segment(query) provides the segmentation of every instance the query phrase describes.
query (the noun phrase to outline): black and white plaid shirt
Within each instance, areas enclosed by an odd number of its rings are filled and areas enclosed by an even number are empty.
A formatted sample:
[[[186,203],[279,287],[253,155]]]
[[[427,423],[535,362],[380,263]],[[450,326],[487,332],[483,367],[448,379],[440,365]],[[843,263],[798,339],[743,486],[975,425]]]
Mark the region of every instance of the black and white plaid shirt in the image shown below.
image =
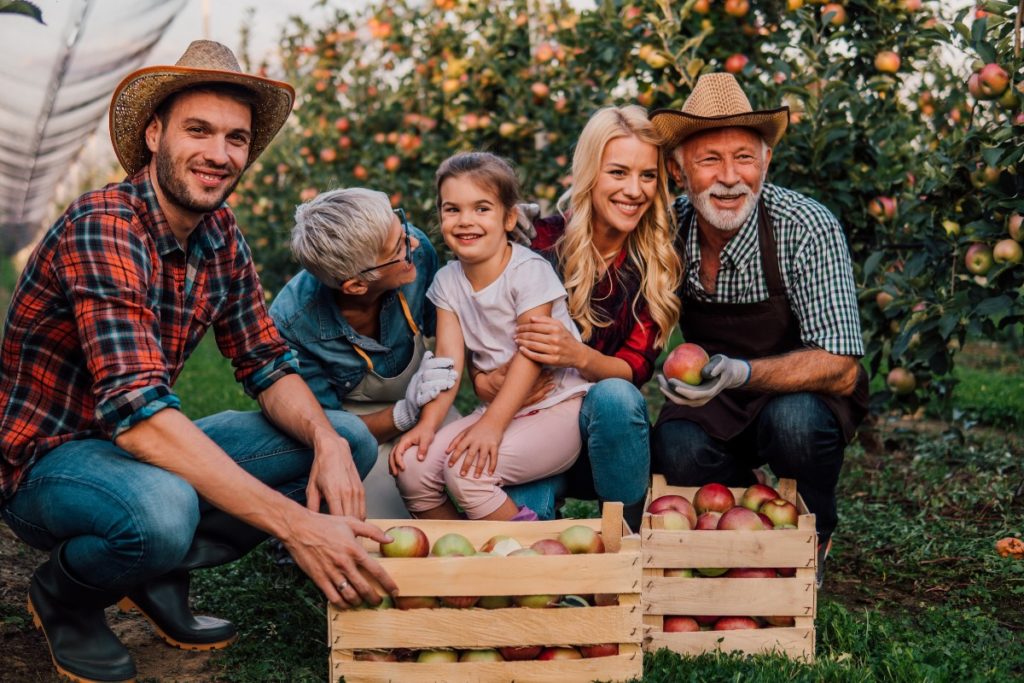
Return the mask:
[[[864,352],[851,260],[844,233],[836,217],[821,204],[799,193],[765,183],[762,193],[776,240],[782,278],[791,307],[800,325],[801,339],[806,346],[825,350],[838,355],[862,356]],[[684,291],[686,295],[698,300],[716,303],[753,303],[767,300],[768,292],[759,252],[757,233],[757,210],[755,210],[735,237],[728,242],[721,255],[721,263],[714,294],[706,292],[699,281],[700,255],[698,240],[689,239],[684,257],[685,265]],[[679,196],[674,206],[682,240],[691,228],[696,236],[695,214],[687,196]]]

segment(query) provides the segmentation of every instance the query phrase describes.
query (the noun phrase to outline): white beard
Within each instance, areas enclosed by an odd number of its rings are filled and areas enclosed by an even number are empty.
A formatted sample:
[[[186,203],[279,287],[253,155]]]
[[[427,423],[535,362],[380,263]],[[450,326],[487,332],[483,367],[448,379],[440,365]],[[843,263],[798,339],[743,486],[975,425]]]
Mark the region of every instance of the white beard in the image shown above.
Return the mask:
[[[742,181],[730,187],[720,183],[716,183],[698,195],[691,196],[690,199],[696,210],[708,223],[718,230],[725,232],[731,232],[737,230],[743,226],[756,207],[760,192],[755,193],[750,186]],[[745,194],[744,202],[739,208],[732,210],[715,208],[710,197],[714,194],[723,195],[730,195]]]

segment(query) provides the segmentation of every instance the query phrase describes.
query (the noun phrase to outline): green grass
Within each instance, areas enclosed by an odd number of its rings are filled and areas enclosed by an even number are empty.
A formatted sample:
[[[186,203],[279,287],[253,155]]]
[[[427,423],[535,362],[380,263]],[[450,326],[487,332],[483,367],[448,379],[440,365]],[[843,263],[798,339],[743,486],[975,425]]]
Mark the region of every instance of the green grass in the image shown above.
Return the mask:
[[[840,484],[840,526],[829,562],[826,584],[819,597],[817,661],[809,666],[778,658],[714,655],[686,659],[666,651],[645,656],[645,681],[1024,681],[1024,562],[999,558],[993,547],[997,538],[1022,534],[1024,500],[1013,495],[1024,479],[1024,446],[1017,436],[986,428],[923,431],[929,424],[893,420],[880,426],[876,451],[852,445]],[[240,626],[241,640],[214,660],[226,681],[322,681],[327,678],[326,609],[322,596],[295,567],[277,567],[265,549],[259,549],[237,564],[196,573],[197,608],[232,619]],[[234,385],[227,365],[210,340],[201,345],[176,387],[192,417],[227,407],[244,409],[253,405]],[[963,364],[964,410],[991,410],[1024,391],[1021,375],[1004,369],[1013,359],[988,362],[967,354]],[[978,389],[998,379],[1002,400]],[[574,511],[588,512],[586,502],[574,504]]]

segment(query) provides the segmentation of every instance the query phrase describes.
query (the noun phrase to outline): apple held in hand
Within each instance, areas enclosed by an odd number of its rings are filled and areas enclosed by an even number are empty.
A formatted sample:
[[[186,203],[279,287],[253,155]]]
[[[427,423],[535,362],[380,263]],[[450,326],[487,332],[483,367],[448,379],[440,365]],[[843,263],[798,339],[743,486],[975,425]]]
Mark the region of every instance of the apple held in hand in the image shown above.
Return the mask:
[[[573,525],[562,531],[559,535],[558,540],[573,554],[604,553],[604,548],[603,541],[598,533],[589,527],[582,525]]]
[[[778,492],[772,487],[762,484],[754,484],[747,488],[742,495],[740,499],[739,504],[744,507],[755,512],[759,510],[764,503],[779,498]]]
[[[679,380],[687,384],[696,386],[702,383],[701,371],[710,359],[707,352],[697,344],[689,343],[684,343],[675,347],[668,355],[663,365],[663,373],[667,378]]]
[[[685,497],[674,494],[667,494],[654,499],[648,506],[647,511],[652,514],[663,514],[669,511],[674,511],[683,515],[688,521],[690,530],[696,526],[697,518],[697,514],[693,506]]]
[[[796,525],[799,517],[799,513],[795,505],[781,498],[777,498],[766,502],[761,507],[760,512],[769,518],[773,527],[777,527],[783,525]]]
[[[393,558],[402,557],[406,558],[415,557],[426,557],[430,550],[429,540],[424,532],[417,527],[409,526],[395,526],[384,532],[393,540],[389,543],[384,543],[380,545],[381,554],[385,557]]]
[[[697,513],[701,514],[711,511],[723,513],[736,506],[735,497],[729,488],[719,483],[709,483],[699,488],[694,497],[693,505]]]

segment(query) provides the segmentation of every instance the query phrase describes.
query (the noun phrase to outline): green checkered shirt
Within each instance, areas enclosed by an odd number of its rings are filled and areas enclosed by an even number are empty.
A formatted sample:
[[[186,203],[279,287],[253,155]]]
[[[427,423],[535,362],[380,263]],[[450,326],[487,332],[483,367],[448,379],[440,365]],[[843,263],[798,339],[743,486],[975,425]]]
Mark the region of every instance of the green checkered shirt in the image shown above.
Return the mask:
[[[791,308],[799,322],[801,340],[807,347],[818,348],[840,355],[862,356],[864,352],[851,260],[843,231],[836,217],[821,204],[796,192],[765,183],[762,194],[776,239],[781,274]],[[715,293],[709,295],[699,282],[700,250],[696,239],[688,240],[685,253],[685,276],[683,286],[685,295],[701,301],[732,304],[761,302],[768,299],[768,292],[759,252],[757,233],[757,209],[722,252]],[[679,196],[674,205],[681,240],[691,229],[696,233],[694,209],[686,196]]]

